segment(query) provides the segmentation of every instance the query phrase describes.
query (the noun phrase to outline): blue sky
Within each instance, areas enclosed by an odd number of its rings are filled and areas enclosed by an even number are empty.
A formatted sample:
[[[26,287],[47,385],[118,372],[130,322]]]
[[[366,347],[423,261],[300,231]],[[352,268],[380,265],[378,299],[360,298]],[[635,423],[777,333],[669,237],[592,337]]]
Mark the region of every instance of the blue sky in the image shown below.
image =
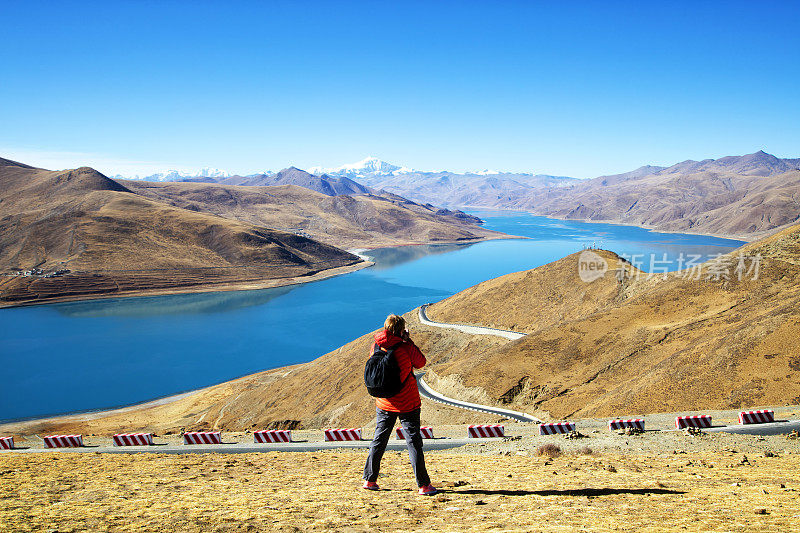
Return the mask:
[[[107,173],[214,167],[244,173],[287,167],[336,166],[371,156],[422,170],[510,170],[587,177],[630,170],[644,164],[671,164],[682,160],[743,154],[761,149],[782,157],[800,157],[800,2],[570,2],[342,2],[5,2],[0,5],[0,155],[53,169],[89,164]]]

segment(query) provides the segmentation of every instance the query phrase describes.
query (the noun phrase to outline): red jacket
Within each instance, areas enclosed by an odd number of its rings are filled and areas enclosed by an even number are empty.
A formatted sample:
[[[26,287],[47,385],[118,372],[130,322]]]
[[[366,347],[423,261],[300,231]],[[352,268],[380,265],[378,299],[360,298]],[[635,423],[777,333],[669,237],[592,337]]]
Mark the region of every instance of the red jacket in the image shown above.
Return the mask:
[[[371,346],[370,357],[374,351],[376,343],[384,350],[401,342],[404,343],[394,350],[394,355],[400,368],[400,376],[403,381],[409,376],[400,392],[391,398],[376,398],[376,406],[384,411],[402,413],[413,411],[421,407],[421,401],[417,385],[416,379],[413,375],[413,369],[425,367],[426,358],[411,340],[404,341],[399,337],[383,330],[375,334],[375,342]]]

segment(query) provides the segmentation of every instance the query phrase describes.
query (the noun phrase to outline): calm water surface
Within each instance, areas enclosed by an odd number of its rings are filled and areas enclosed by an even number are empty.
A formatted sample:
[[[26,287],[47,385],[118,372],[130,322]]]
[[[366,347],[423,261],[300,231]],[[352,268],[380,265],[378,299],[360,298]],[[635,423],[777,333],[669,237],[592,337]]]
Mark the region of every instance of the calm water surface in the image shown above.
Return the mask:
[[[702,236],[657,233],[634,227],[553,220],[520,213],[474,212],[486,221],[485,227],[528,238],[486,242],[469,245],[442,245],[379,249],[368,252],[377,263],[375,267],[314,283],[265,290],[100,300],[0,310],[0,362],[3,378],[0,390],[0,420],[104,408],[130,404],[214,384],[265,369],[311,360],[379,327],[388,313],[403,313],[427,302],[437,301],[474,284],[507,273],[536,267],[593,244],[626,255],[644,254],[642,267],[647,271],[650,253],[673,260],[681,253],[707,256],[728,252],[743,242]]]

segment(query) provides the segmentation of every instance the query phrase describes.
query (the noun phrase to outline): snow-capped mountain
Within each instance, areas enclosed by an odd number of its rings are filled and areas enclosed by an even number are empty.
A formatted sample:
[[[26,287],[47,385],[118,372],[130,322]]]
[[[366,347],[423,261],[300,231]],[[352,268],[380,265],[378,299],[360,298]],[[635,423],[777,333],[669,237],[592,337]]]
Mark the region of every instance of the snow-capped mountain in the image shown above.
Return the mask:
[[[356,163],[343,165],[339,167],[325,168],[320,166],[308,168],[308,172],[318,175],[327,174],[331,176],[354,178],[362,177],[368,175],[397,175],[415,172],[414,170],[406,167],[402,167],[385,162],[375,157],[368,157]]]
[[[119,175],[109,176],[113,179],[126,179],[148,181],[158,181],[162,182],[169,181],[180,181],[185,179],[204,178],[222,179],[232,176],[228,172],[215,168],[208,168],[203,168],[198,171],[174,170],[168,170],[149,175],[140,176],[140,175],[127,176]]]
[[[500,198],[507,198],[525,195],[534,189],[550,187],[567,187],[579,181],[573,178],[525,173],[502,172],[488,169],[479,171],[460,173],[445,171],[419,171],[391,164],[374,157],[369,157],[356,163],[331,168],[313,167],[307,170],[321,177],[332,177],[352,180],[378,191],[384,191],[404,197],[416,202],[458,207],[468,205],[491,205]]]
[[[319,176],[326,175],[337,178],[348,178],[354,180],[378,180],[393,177],[400,177],[414,174],[427,175],[439,174],[443,172],[418,171],[408,167],[391,164],[376,157],[368,157],[360,161],[335,167],[327,167],[317,166],[308,168],[307,172]],[[125,179],[162,182],[171,181],[196,181],[219,182],[233,176],[243,176],[215,168],[204,168],[197,171],[183,170],[168,170],[147,175],[124,175],[120,174],[109,176],[113,179]],[[480,176],[517,176],[534,177],[534,173],[511,173],[487,169],[478,171],[464,173],[463,175]],[[245,175],[243,177],[252,178],[263,176],[271,177],[277,175],[277,171],[265,170]]]
[[[373,178],[405,175],[410,174],[430,174],[449,173],[445,171],[420,171],[410,168],[389,163],[374,157],[368,157],[360,161],[336,167],[312,167],[306,170],[315,175],[326,175],[340,177],[347,177],[352,179],[365,178]],[[504,176],[508,175],[521,176],[536,176],[532,173],[525,173],[505,172],[488,169],[478,171],[466,172],[462,175],[481,176]]]
[[[248,174],[246,177],[267,176],[273,176],[277,174],[277,172],[276,171],[268,170],[263,170],[265,171],[257,172],[252,174]],[[227,176],[229,177],[232,175],[230,174]]]

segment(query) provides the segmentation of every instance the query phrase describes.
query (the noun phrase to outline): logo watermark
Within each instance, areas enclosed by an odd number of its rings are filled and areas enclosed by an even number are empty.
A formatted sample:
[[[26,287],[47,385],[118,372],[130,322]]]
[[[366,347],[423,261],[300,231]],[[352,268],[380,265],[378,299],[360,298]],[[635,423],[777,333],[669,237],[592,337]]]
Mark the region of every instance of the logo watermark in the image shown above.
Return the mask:
[[[760,254],[749,256],[742,254],[731,256],[720,253],[710,256],[705,262],[702,254],[685,254],[681,252],[678,256],[671,258],[666,254],[619,254],[626,262],[615,269],[615,276],[620,283],[629,279],[650,278],[661,275],[665,280],[670,273],[682,279],[720,281],[739,280],[757,280],[760,273],[762,258]],[[590,282],[603,277],[608,268],[607,260],[588,248],[580,253],[578,264],[578,271],[580,279],[585,282]]]
[[[591,250],[583,250],[579,256],[578,265],[579,276],[581,280],[587,283],[603,277],[608,270],[608,263],[603,257]]]

